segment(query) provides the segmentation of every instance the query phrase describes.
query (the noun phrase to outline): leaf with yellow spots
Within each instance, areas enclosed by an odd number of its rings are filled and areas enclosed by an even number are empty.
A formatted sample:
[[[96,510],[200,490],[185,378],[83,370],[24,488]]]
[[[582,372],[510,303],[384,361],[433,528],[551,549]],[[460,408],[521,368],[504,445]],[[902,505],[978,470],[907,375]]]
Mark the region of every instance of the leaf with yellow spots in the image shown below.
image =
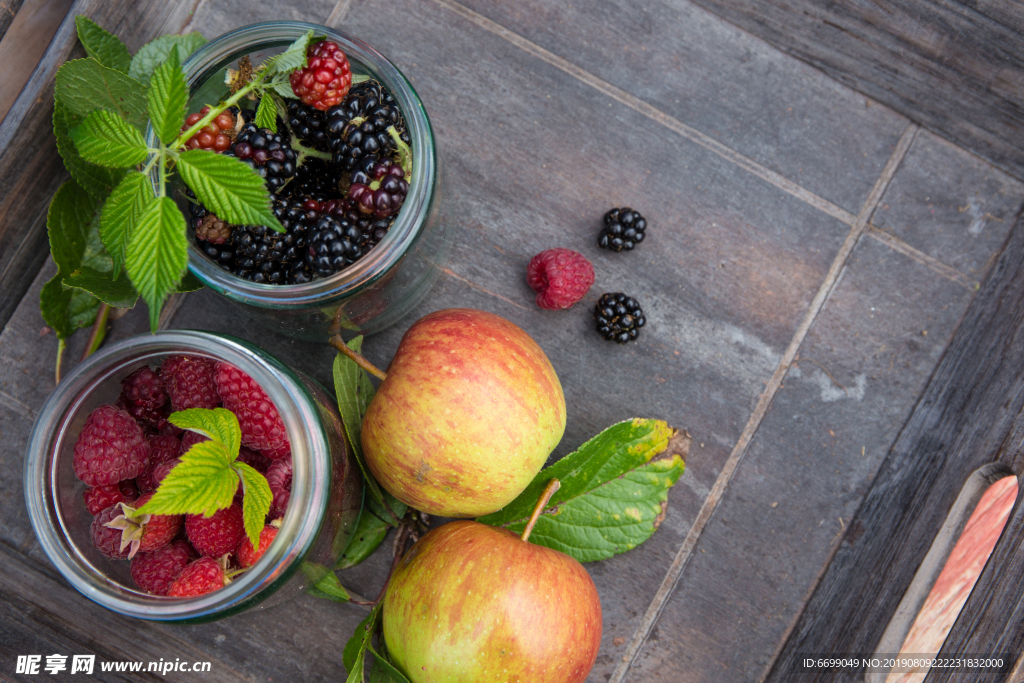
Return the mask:
[[[636,418],[611,426],[553,465],[543,470],[518,498],[498,512],[479,518],[480,522],[509,529],[519,534],[523,530],[543,489],[552,478],[560,479],[561,485],[535,526],[529,541],[561,551],[582,562],[597,561],[629,550],[649,539],[663,518],[669,488],[683,475],[690,442],[689,433],[676,431],[662,420]]]

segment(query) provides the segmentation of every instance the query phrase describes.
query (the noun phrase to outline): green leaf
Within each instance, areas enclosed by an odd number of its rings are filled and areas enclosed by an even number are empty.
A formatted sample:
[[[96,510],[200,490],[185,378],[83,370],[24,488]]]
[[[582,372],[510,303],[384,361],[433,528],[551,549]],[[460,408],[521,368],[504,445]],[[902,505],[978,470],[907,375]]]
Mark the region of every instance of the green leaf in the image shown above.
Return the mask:
[[[187,264],[187,244],[185,221],[179,209],[169,197],[159,197],[147,206],[141,215],[137,226],[132,234],[126,250],[126,268],[132,282],[149,307],[151,329],[157,329],[160,309],[166,296],[171,293],[180,279]]]
[[[364,561],[384,540],[391,525],[379,517],[365,506],[360,515],[359,521],[347,546],[336,564],[335,569],[347,569]]]
[[[343,653],[343,664],[348,672],[346,683],[361,683],[364,679],[364,666],[366,649],[371,645],[372,639],[377,629],[382,613],[383,601],[371,609],[370,613],[357,627],[353,635],[346,644]]]
[[[277,80],[267,83],[267,88],[281,96],[293,99],[297,97],[292,88],[289,80],[286,78],[282,80]]]
[[[105,67],[93,59],[88,58],[68,61],[56,72],[55,97],[71,115],[85,117],[97,109],[105,109],[115,112],[140,131],[145,129],[146,119],[146,104],[145,87],[137,81],[116,70]]]
[[[335,573],[328,568],[321,565],[309,562],[303,562],[301,567],[311,585],[307,588],[307,592],[316,597],[344,603],[352,601],[350,595],[341,584]]]
[[[168,473],[150,500],[138,510],[140,514],[202,514],[208,517],[232,504],[240,478],[230,466],[236,454],[230,453],[224,444],[218,441],[211,440],[194,444],[181,458],[181,462]]]
[[[250,225],[264,225],[282,233],[284,229],[270,210],[270,199],[262,178],[249,166],[240,160],[205,150],[196,149],[183,152],[178,156],[178,169],[186,183],[195,193],[199,201],[220,218],[233,224]]]
[[[127,174],[114,190],[103,206],[100,219],[99,234],[113,262],[113,271],[115,276],[119,274],[125,259],[126,248],[143,212],[155,200],[151,182],[142,172],[132,171]]]
[[[75,17],[78,37],[85,49],[88,56],[94,59],[104,66],[127,74],[131,60],[131,56],[127,48],[121,40],[111,34],[87,17],[80,15]]]
[[[121,273],[119,277],[114,278],[110,272],[103,272],[84,266],[63,280],[64,286],[81,290],[89,293],[104,303],[117,308],[131,308],[135,305],[138,295],[125,273]]]
[[[367,649],[373,656],[368,683],[409,683],[409,681],[391,662],[382,643],[381,648],[382,652],[378,653],[369,645]]]
[[[296,40],[283,52],[268,60],[266,64],[268,76],[272,76],[276,74],[287,74],[299,69],[305,68],[307,64],[306,50],[313,40],[313,30],[309,30],[306,34]]]
[[[109,169],[83,160],[69,134],[70,128],[78,125],[83,119],[71,116],[60,102],[55,102],[53,118],[53,128],[58,150],[71,177],[96,199],[104,199],[120,181],[124,174],[124,170]]]
[[[145,160],[148,155],[148,149],[139,131],[119,116],[106,110],[97,110],[88,115],[81,124],[69,132],[82,158],[89,162],[112,168],[125,168],[133,166]]]
[[[178,50],[172,50],[168,59],[156,68],[150,81],[147,94],[148,100],[148,110],[153,128],[161,142],[167,145],[176,139],[184,121],[188,95],[188,88],[185,76],[181,69]]]
[[[277,110],[271,94],[265,93],[261,99],[256,112],[255,121],[255,125],[259,128],[267,128],[276,134],[277,130]]]
[[[167,417],[171,423],[180,428],[201,434],[224,445],[228,452],[232,454],[232,461],[239,451],[241,443],[241,431],[237,416],[229,410],[222,408],[207,409],[203,408],[193,408],[172,413]]]
[[[68,307],[68,319],[72,330],[91,326],[94,322],[100,305],[100,301],[89,293],[79,290],[71,289],[71,296]]]
[[[582,562],[604,559],[636,547],[654,533],[667,501],[667,493],[682,474],[685,465],[677,450],[685,454],[689,446],[688,435],[682,436],[669,448],[675,432],[663,421],[637,418],[611,426],[581,446],[578,450],[542,471],[520,496],[502,510],[478,519],[482,523],[505,527],[517,533],[522,531],[542,490],[552,478],[558,478],[562,485],[538,520],[529,541],[564,552]]]
[[[236,460],[232,466],[241,479],[243,487],[243,516],[245,531],[253,548],[259,548],[259,538],[272,503],[273,495],[266,477],[248,464]]]
[[[157,67],[166,60],[174,49],[178,48],[178,54],[180,62],[184,62],[189,55],[207,43],[206,39],[198,31],[183,35],[168,35],[162,36],[143,46],[131,60],[128,75],[146,85]]]
[[[99,301],[87,293],[79,290],[65,288],[62,276],[58,273],[43,286],[40,296],[40,310],[44,320],[55,332],[58,338],[62,341],[66,339],[78,328],[92,325],[99,306]]]
[[[89,241],[89,232],[96,209],[97,201],[74,181],[70,180],[64,183],[58,190],[51,201],[47,217],[47,228],[51,253],[61,275],[69,275],[80,267]]]
[[[186,293],[196,291],[204,287],[203,283],[190,271],[187,271],[174,290],[175,293]]]

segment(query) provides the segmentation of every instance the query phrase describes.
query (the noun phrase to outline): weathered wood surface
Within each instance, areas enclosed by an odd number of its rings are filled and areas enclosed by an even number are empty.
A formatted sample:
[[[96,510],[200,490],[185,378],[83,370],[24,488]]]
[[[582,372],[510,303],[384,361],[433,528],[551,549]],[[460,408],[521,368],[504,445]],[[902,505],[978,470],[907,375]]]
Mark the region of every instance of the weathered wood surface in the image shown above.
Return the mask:
[[[994,270],[983,285],[938,368],[849,527],[838,550],[785,645],[768,680],[791,681],[793,658],[799,653],[872,653],[964,483],[974,471],[997,460],[1012,466],[1019,455],[1018,443],[1006,443],[1016,420],[1024,419],[1024,343],[1024,220],[1015,226]],[[1001,644],[1019,654],[1022,634],[1021,620],[1013,621],[1020,598],[1020,582],[1007,578],[1019,576],[1024,560],[1015,550],[1021,533],[1018,510],[949,638],[943,652],[996,652]],[[856,673],[807,673],[806,680],[857,680]],[[990,620],[977,634],[1002,637],[976,641],[969,634],[980,625],[981,614]],[[991,602],[997,590],[1011,591],[996,603]]]
[[[1019,178],[1024,178],[1024,157],[1019,142],[1024,132],[1024,36],[1020,4],[1012,0],[989,0],[960,2],[956,0],[888,0],[884,2],[789,0],[782,2],[749,2],[745,0],[693,0],[704,7],[861,92],[984,157]]]
[[[31,0],[21,7],[16,18],[0,38],[0,62],[5,66],[0,72],[0,123],[4,119],[38,64],[73,3],[73,0]]]
[[[13,21],[14,18],[24,2],[24,0],[0,0],[0,38],[2,38]]]
[[[840,281],[824,281],[908,122],[695,7],[675,12],[650,4],[597,2],[583,7],[523,3],[521,14],[509,13],[507,3],[319,0],[253,5],[243,0],[206,0],[192,24],[211,36],[252,21],[283,17],[322,21],[345,14],[341,28],[367,41],[398,64],[418,90],[432,119],[456,207],[456,241],[448,268],[429,299],[396,327],[367,339],[370,358],[383,366],[391,356],[407,323],[432,309],[473,305],[507,316],[537,339],[557,368],[569,403],[569,425],[555,456],[563,455],[612,422],[640,414],[661,417],[695,435],[687,472],[671,494],[668,516],[655,536],[640,549],[588,566],[602,597],[605,619],[602,651],[590,682],[652,679],[710,681],[757,679],[750,671],[771,657],[798,602],[812,586],[839,526],[833,515],[851,515],[974,294],[970,274],[957,268],[982,271],[1008,230],[1024,187],[988,166],[967,173],[957,170],[966,153],[923,133],[892,180],[895,188],[912,160],[964,179],[940,187],[951,206],[976,196],[994,216],[977,235],[970,214],[940,207],[933,230],[901,232],[927,212],[932,179],[908,175],[881,240],[870,230],[842,264]],[[52,616],[0,621],[0,657],[65,649],[70,654],[122,624],[53,576],[26,520],[21,488],[21,456],[34,413],[49,392],[55,339],[39,333],[38,290],[52,272],[52,263],[38,274],[0,337],[0,571],[10,564],[19,576],[36,574],[75,616],[54,629]],[[125,659],[180,655],[151,646],[166,633],[188,656],[217,662],[208,680],[336,680],[342,675],[341,648],[363,613],[353,607],[308,598],[199,627],[130,623],[140,631],[141,646],[124,645]],[[733,527],[733,546],[722,546],[713,523],[704,530],[745,600],[708,600],[689,615],[727,649],[706,648],[707,656],[685,668],[705,644],[678,615],[690,608],[684,600],[657,604],[664,612],[627,676],[615,672],[711,491],[722,480],[750,508],[737,514],[813,531],[808,543],[782,542],[749,520]],[[807,412],[811,426],[759,440],[754,436],[752,468],[739,470],[731,485],[721,470],[743,435],[761,431],[751,415],[812,303],[824,286],[837,288],[809,330],[805,379],[787,378],[784,389],[803,390],[796,400],[779,393],[781,407],[763,425],[792,424],[792,414]],[[229,332],[252,340],[330,387],[331,349],[265,333],[208,290],[187,296],[171,325]],[[577,249],[594,262],[599,281],[580,306],[553,314],[535,308],[523,274],[530,256],[554,245]],[[621,348],[598,339],[589,310],[603,291],[628,291],[642,300],[649,321],[639,343]],[[615,204],[643,210],[653,228],[642,249],[626,254],[605,253],[594,246],[601,214]],[[846,478],[815,470],[817,459],[841,469],[848,456],[836,448],[819,453],[830,418],[841,419],[840,435],[862,431],[869,453]],[[379,590],[389,554],[380,552],[341,579],[364,596]],[[684,576],[676,595],[719,595],[714,562]],[[53,601],[33,595],[30,578],[4,596],[18,611],[56,609]],[[845,386],[857,389],[856,375],[869,373],[864,400],[822,401],[843,390],[828,383],[830,371]],[[136,310],[117,322],[113,338],[145,332],[145,310]],[[782,500],[774,472],[809,472]],[[120,658],[121,639],[88,645],[104,657]],[[667,70],[680,42],[698,47]],[[758,564],[789,579],[760,581]],[[729,651],[728,638],[745,630],[754,634]],[[78,335],[67,355],[72,364],[84,340]],[[675,106],[671,93],[685,93],[686,106]],[[785,99],[801,98],[794,114]]]

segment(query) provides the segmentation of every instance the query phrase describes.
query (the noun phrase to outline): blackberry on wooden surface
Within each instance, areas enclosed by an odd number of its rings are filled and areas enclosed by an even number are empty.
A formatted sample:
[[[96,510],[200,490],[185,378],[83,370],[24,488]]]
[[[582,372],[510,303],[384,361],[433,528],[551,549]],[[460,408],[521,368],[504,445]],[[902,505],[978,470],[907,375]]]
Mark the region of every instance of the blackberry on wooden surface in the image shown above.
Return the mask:
[[[623,344],[636,339],[640,330],[645,325],[646,320],[640,304],[633,298],[621,293],[604,293],[596,305],[594,315],[597,331],[607,340]]]
[[[647,222],[640,213],[627,207],[614,208],[606,213],[604,217],[604,226],[599,235],[598,242],[599,247],[618,252],[624,250],[631,250],[644,239]]]

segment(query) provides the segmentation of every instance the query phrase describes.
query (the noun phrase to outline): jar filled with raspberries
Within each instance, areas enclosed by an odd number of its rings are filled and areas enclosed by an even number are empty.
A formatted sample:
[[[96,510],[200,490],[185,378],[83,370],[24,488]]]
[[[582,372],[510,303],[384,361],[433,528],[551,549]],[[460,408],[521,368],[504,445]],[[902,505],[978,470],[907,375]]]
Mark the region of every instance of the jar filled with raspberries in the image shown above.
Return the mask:
[[[87,597],[122,614],[157,620],[210,620],[271,598],[285,598],[306,589],[332,570],[357,521],[362,495],[361,475],[347,451],[333,400],[316,384],[250,344],[210,333],[179,331],[129,339],[101,350],[75,368],[42,408],[30,439],[24,482],[30,518],[43,549],[66,579]]]
[[[394,322],[425,295],[447,262],[446,212],[440,195],[437,158],[431,126],[418,96],[396,67],[375,51],[335,30],[296,22],[274,22],[245,27],[208,43],[184,64],[192,95],[183,131],[204,119],[213,107],[223,110],[185,143],[187,148],[202,148],[242,160],[258,172],[271,196],[271,210],[285,232],[278,232],[265,225],[238,225],[224,221],[182,186],[173,195],[189,215],[190,271],[211,289],[246,307],[252,317],[289,336],[322,341],[331,327],[371,334]],[[226,109],[224,105],[238,81],[287,43],[312,29],[317,37],[306,50],[306,66],[289,73],[288,84],[270,93],[276,111],[256,119],[264,99],[242,99]]]

